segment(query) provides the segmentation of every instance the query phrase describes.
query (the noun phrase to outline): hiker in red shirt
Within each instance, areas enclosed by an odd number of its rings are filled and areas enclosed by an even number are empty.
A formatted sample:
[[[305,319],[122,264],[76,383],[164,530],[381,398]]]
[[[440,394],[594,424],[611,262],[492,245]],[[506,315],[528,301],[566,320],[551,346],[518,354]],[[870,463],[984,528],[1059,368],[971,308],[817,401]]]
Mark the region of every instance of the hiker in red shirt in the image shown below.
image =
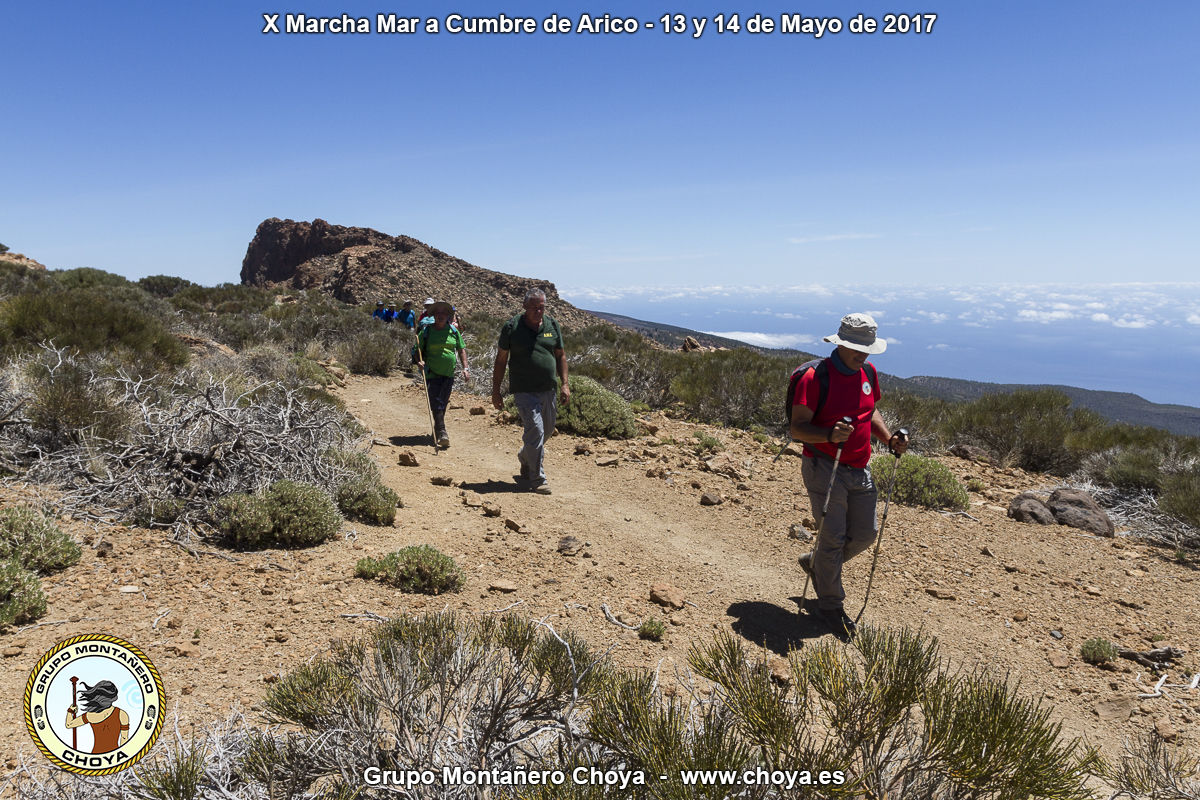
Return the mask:
[[[891,434],[876,405],[881,397],[875,367],[867,362],[867,355],[883,353],[888,343],[876,337],[877,323],[867,314],[853,313],[842,318],[838,333],[823,339],[838,346],[829,357],[803,373],[797,381],[790,421],[791,439],[804,443],[802,475],[819,532],[814,550],[800,557],[800,565],[813,581],[819,612],[837,634],[854,635],[856,622],[843,611],[842,564],[870,547],[876,537],[876,489],[868,466],[871,456],[871,436],[890,445],[897,455],[908,448],[905,436]],[[828,514],[823,516],[828,493]]]

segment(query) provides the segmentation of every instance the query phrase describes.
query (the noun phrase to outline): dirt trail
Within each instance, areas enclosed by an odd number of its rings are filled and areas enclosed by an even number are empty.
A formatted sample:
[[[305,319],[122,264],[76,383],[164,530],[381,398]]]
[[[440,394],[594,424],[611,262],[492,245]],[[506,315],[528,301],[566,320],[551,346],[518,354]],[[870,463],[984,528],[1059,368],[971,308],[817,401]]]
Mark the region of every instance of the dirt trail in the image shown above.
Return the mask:
[[[484,398],[456,394],[447,418],[452,447],[434,455],[421,389],[406,378],[352,378],[339,394],[376,440],[371,450],[404,503],[392,528],[345,523],[342,538],[310,550],[190,556],[156,532],[62,521],[63,527],[88,545],[80,566],[44,580],[50,604],[42,625],[0,633],[0,695],[18,706],[29,671],[45,649],[69,635],[100,630],[122,636],[145,650],[161,670],[182,727],[205,724],[238,707],[254,720],[267,682],[322,650],[332,638],[349,636],[375,623],[354,615],[415,613],[446,608],[474,614],[509,608],[575,631],[625,665],[661,670],[667,684],[685,666],[688,646],[729,628],[773,658],[828,634],[797,607],[802,578],[795,560],[809,546],[787,536],[788,526],[808,516],[795,456],[772,463],[773,450],[736,431],[709,430],[724,446],[707,469],[694,452],[693,426],[656,415],[645,419],[657,432],[622,444],[558,435],[549,441],[546,470],[554,492],[550,497],[518,491],[513,479],[521,429],[499,420]],[[919,627],[939,638],[944,654],[959,665],[981,664],[1020,680],[1025,692],[1042,697],[1069,733],[1086,735],[1114,752],[1122,739],[1158,725],[1186,745],[1200,748],[1200,691],[1177,691],[1172,698],[1138,699],[1137,668],[1096,669],[1079,659],[1080,643],[1098,635],[1139,650],[1168,643],[1189,652],[1170,680],[1200,672],[1200,573],[1172,562],[1162,551],[1126,539],[1100,540],[1063,527],[1021,525],[1004,516],[1009,496],[1042,484],[1040,477],[946,457],[951,470],[986,483],[984,494],[973,493],[969,518],[893,506],[866,622]],[[462,593],[436,597],[406,595],[352,576],[355,561],[415,544],[430,544],[455,559],[468,577]],[[602,604],[634,626],[649,616],[668,622],[664,642],[650,643],[606,620]],[[871,563],[868,553],[846,567],[847,607],[857,612]],[[17,714],[0,724],[0,750],[27,753],[33,748]],[[669,609],[650,601],[650,588],[665,583],[678,590],[683,608]],[[558,542],[568,534],[583,543],[577,555],[561,555]],[[502,515],[493,518],[463,501],[498,504]],[[419,466],[398,466],[401,452],[416,454]],[[724,496],[720,505],[700,505],[704,492]],[[431,485],[437,475],[453,478],[453,486]],[[102,558],[96,546],[111,542],[113,555]],[[469,415],[470,406],[487,406],[483,415]]]

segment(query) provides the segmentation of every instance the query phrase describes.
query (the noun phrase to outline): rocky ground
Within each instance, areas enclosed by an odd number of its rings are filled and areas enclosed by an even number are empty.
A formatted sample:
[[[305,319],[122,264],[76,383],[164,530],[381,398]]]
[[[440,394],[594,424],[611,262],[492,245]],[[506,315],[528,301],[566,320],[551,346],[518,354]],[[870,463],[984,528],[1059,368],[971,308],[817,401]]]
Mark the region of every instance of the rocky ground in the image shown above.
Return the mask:
[[[789,454],[773,464],[774,450],[737,431],[708,430],[724,447],[707,465],[694,453],[696,427],[656,415],[645,417],[646,435],[622,444],[557,435],[547,447],[551,497],[517,491],[513,482],[520,431],[493,412],[469,413],[485,399],[458,394],[448,417],[452,448],[435,455],[420,389],[404,378],[351,378],[341,393],[348,407],[373,433],[372,453],[404,503],[392,528],[345,523],[342,538],[310,550],[233,553],[213,547],[195,558],[156,532],[63,520],[60,524],[86,545],[80,565],[43,581],[50,609],[39,624],[0,632],[0,697],[18,709],[29,672],[42,653],[69,635],[108,632],[140,646],[160,669],[181,730],[203,726],[239,707],[254,721],[267,683],[324,649],[332,638],[352,636],[375,623],[367,615],[411,614],[446,608],[474,615],[509,608],[578,632],[626,666],[660,668],[668,683],[685,668],[688,645],[729,628],[774,659],[829,634],[797,606],[803,581],[795,560],[809,546],[788,529],[810,515],[799,487],[799,459]],[[1176,689],[1161,697],[1138,698],[1156,678],[1129,660],[1106,670],[1082,662],[1078,651],[1085,640],[1100,636],[1137,651],[1168,645],[1187,651],[1167,680],[1179,684],[1200,671],[1200,572],[1129,536],[1103,540],[1063,526],[1022,525],[1006,517],[1007,501],[1023,490],[1051,488],[1041,477],[948,456],[943,460],[958,476],[983,481],[967,516],[892,506],[866,622],[916,626],[939,638],[944,654],[959,666],[981,665],[1019,680],[1023,691],[1044,698],[1068,734],[1085,736],[1114,753],[1125,739],[1152,728],[1186,747],[1200,748],[1200,689]],[[462,593],[433,597],[408,595],[352,576],[356,560],[424,542],[455,558],[468,577]],[[34,751],[19,713],[0,722],[0,747],[10,769]],[[668,622],[664,641],[651,643],[606,618],[603,608],[633,626],[650,616]],[[847,567],[848,608],[857,612],[871,565],[867,554]],[[30,497],[30,486],[5,490],[5,504]],[[416,466],[399,465],[402,453],[415,455]]]

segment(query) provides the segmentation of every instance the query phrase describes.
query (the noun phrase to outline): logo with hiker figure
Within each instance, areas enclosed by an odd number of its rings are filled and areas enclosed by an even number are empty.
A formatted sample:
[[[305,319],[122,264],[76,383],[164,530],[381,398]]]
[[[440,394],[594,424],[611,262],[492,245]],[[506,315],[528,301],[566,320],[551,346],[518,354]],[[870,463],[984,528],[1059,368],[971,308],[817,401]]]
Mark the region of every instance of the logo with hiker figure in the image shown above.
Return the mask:
[[[162,679],[153,664],[138,648],[117,637],[104,634],[89,634],[66,639],[44,654],[30,674],[24,696],[24,710],[27,727],[39,750],[57,766],[79,775],[96,776],[112,774],[132,766],[150,750],[161,731],[164,719],[165,697]]]

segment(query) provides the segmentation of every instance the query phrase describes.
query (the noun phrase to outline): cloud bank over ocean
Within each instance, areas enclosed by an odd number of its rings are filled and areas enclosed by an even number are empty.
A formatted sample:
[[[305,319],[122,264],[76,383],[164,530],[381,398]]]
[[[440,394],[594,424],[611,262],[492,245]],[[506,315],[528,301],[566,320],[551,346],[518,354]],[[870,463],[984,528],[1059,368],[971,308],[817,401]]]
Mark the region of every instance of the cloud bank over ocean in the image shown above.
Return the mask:
[[[790,348],[822,353],[829,347],[821,338],[835,331],[841,314],[866,310],[878,319],[880,335],[889,341],[889,350],[874,360],[882,370],[902,376],[933,375],[1003,383],[1046,383],[1134,393],[1156,402],[1200,405],[1195,393],[1195,375],[1200,366],[1200,283],[1163,283],[912,286],[874,286],[854,291],[817,283],[786,286],[716,285],[693,287],[632,286],[599,288],[559,287],[564,298],[581,307],[682,326],[770,348]]]

